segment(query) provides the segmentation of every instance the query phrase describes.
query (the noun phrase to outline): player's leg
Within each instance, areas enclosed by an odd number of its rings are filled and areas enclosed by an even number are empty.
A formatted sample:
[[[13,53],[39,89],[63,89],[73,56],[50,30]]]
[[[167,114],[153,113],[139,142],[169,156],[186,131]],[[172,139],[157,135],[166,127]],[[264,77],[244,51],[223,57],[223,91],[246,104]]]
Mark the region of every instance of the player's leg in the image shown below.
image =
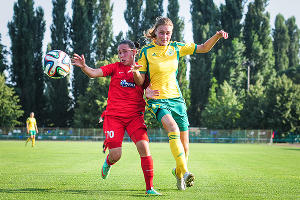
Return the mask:
[[[106,179],[109,174],[112,165],[113,165],[121,158],[122,152],[122,143],[124,135],[124,128],[122,124],[120,123],[120,119],[110,116],[106,116],[104,120],[103,128],[106,137],[105,142],[109,150],[109,153],[106,158],[102,167],[101,174],[103,179]]]
[[[34,133],[32,135],[32,147],[36,146],[35,145],[35,130]]]
[[[186,106],[184,100],[179,98],[180,99],[174,99],[170,101],[170,105],[172,113],[172,115],[178,126],[180,130],[180,139],[184,149],[185,153],[185,157],[186,163],[188,162],[189,150],[189,133],[188,128],[189,124],[188,117],[186,111]],[[187,187],[190,187],[194,185],[194,180],[195,178],[193,174],[188,171],[184,173],[184,180]]]
[[[141,160],[141,167],[143,171],[146,187],[146,194],[149,195],[162,195],[156,191],[153,187],[153,178],[154,174],[153,165],[153,160],[150,152],[149,143],[149,139],[148,139],[146,127],[144,121],[143,116],[138,116],[138,117],[131,121],[128,125],[126,129],[128,134],[131,138],[132,140],[135,144],[139,153]]]
[[[180,131],[180,139],[182,143],[184,150],[185,154],[186,162],[188,162],[189,150],[189,132],[188,130],[186,131]]]
[[[175,121],[171,115],[170,114],[166,114],[161,117],[161,121],[165,129],[168,133],[170,149],[176,162],[176,172],[175,172],[177,180],[177,188],[180,190],[185,190],[185,185],[183,177],[184,174],[188,171],[186,162],[185,158],[185,154],[183,146],[180,140],[180,132],[178,127]],[[161,110],[160,112],[159,110],[159,115],[162,115],[163,110]]]
[[[107,178],[110,172],[111,166],[115,164],[121,157],[122,153],[122,148],[120,147],[116,148],[109,149],[109,153],[106,158],[104,162],[102,167],[101,174],[102,178],[105,179]]]
[[[31,140],[31,136],[30,135],[26,141],[25,146],[27,146],[27,143]]]

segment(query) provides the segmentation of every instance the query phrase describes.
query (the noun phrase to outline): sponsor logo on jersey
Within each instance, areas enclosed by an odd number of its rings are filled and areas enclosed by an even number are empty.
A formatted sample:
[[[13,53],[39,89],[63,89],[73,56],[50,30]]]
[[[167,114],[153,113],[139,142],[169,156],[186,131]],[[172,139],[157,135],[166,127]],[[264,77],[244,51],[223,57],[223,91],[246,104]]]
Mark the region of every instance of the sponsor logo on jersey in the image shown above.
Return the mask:
[[[153,53],[152,56],[157,56],[156,53]]]
[[[123,87],[129,87],[134,88],[135,87],[135,83],[131,82],[127,82],[124,78],[124,80],[121,80],[120,85]]]

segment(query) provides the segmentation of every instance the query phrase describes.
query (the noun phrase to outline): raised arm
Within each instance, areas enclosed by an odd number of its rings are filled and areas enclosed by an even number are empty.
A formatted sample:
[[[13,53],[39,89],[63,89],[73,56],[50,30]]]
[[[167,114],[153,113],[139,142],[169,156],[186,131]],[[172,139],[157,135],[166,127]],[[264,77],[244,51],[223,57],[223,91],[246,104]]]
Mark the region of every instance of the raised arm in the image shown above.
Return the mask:
[[[75,53],[73,56],[72,61],[72,65],[74,65],[81,68],[81,69],[85,74],[91,78],[102,77],[103,77],[103,72],[101,68],[93,69],[86,65],[84,55],[79,56],[79,55]]]
[[[136,84],[140,86],[143,85],[143,84],[145,80],[145,74],[142,74],[139,72],[139,68],[143,66],[140,65],[132,65],[131,70],[133,73],[134,80]]]
[[[224,37],[224,39],[227,39],[228,37],[228,33],[224,32],[226,31],[221,30],[219,31],[217,31],[216,34],[209,39],[203,44],[199,45],[197,45],[196,53],[205,53],[209,52],[212,48],[217,42],[220,38]]]

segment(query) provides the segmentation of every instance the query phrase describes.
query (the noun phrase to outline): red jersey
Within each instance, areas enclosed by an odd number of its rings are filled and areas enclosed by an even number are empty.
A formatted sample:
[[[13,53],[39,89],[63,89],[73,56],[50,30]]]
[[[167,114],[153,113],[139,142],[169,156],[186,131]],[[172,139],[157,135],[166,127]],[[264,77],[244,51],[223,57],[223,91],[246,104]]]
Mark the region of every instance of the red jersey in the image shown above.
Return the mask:
[[[145,102],[143,96],[144,92],[142,87],[135,84],[132,72],[128,72],[131,68],[131,66],[124,66],[121,62],[118,62],[107,65],[101,67],[103,72],[103,76],[111,76],[111,79],[109,87],[107,105],[105,115],[111,115],[123,117],[128,117],[139,114],[143,113],[145,109]]]

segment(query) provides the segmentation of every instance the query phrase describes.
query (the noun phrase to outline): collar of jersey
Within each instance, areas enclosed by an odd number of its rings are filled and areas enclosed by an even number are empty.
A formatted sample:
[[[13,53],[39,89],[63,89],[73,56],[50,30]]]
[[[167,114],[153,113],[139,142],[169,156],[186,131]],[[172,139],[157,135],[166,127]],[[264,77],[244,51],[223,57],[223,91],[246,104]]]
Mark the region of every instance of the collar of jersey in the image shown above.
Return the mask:
[[[168,49],[168,47],[170,46],[171,40],[167,46],[161,46],[156,44],[154,39],[152,42],[152,44],[158,49],[162,49],[160,50]]]

